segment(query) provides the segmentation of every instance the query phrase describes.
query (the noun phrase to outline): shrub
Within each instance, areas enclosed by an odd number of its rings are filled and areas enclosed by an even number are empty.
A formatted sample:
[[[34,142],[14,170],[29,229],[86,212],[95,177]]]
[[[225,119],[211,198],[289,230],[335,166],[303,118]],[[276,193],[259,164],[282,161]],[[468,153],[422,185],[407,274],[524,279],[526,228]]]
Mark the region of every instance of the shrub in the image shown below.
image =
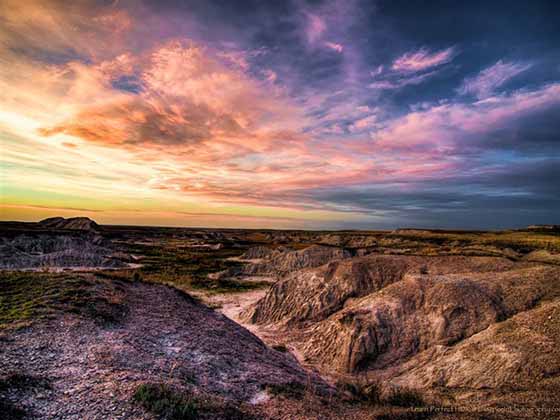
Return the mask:
[[[142,405],[146,409],[168,420],[188,420],[198,418],[198,408],[195,400],[184,395],[176,392],[169,387],[163,384],[142,384],[137,389],[133,397],[134,400]]]
[[[211,418],[233,420],[252,420],[256,418],[252,415],[244,411],[236,404],[215,395],[209,394],[192,395],[186,391],[178,391],[165,384],[148,384],[139,385],[132,399],[149,411],[166,420],[188,420],[201,418]]]
[[[364,402],[372,405],[376,405],[381,403],[381,396],[380,385],[376,382],[369,382],[371,383],[356,381],[358,382],[338,382],[336,386],[338,389],[351,395],[352,399],[358,402]]]
[[[272,348],[277,351],[284,353],[288,352],[288,351],[287,347],[283,344],[279,344],[277,345],[273,345]]]
[[[400,388],[393,390],[387,398],[385,402],[393,406],[404,407],[420,407],[425,405],[422,395],[417,391],[412,389],[404,388]]]
[[[283,395],[289,398],[297,399],[301,399],[305,394],[306,388],[304,384],[297,382],[287,382],[289,383],[277,384],[269,384],[264,388],[273,395]]]

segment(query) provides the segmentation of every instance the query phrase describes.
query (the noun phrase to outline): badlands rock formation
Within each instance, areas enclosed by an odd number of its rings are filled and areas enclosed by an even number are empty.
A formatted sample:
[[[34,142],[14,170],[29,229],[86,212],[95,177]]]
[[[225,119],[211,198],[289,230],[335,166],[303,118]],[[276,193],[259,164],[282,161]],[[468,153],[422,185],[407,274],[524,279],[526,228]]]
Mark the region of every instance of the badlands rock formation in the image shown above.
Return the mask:
[[[260,246],[255,246],[257,247],[252,247],[247,250],[239,259],[246,260],[252,260],[259,259],[268,258],[275,254],[287,250],[283,247],[278,250],[270,247]]]
[[[64,229],[77,230],[94,231],[98,231],[100,227],[96,222],[86,217],[78,217],[70,218],[66,219],[62,217],[53,217],[37,222],[43,227],[51,229]]]
[[[408,276],[402,280],[354,302],[328,319],[318,323],[306,331],[308,339],[303,346],[303,351],[307,358],[332,367],[339,371],[352,373],[372,369],[380,369],[405,361],[411,356],[437,345],[450,346],[518,313],[532,308],[541,300],[549,297],[548,282],[552,280],[558,283],[560,279],[560,269],[553,267],[537,267],[499,273],[435,276]]]
[[[57,218],[46,219],[36,224],[32,224],[27,231],[12,233],[7,231],[0,234],[0,269],[16,270],[21,269],[35,269],[52,268],[56,269],[73,268],[119,268],[127,266],[125,254],[116,251],[110,240],[104,238],[99,231],[99,226],[93,220],[83,217],[69,219]]]
[[[277,323],[290,324],[321,320],[341,309],[348,300],[370,294],[388,285],[401,280],[408,273],[443,274],[457,272],[499,271],[511,268],[515,264],[508,260],[499,258],[450,256],[429,258],[412,256],[372,255],[363,257],[334,261],[318,268],[296,271],[276,283],[267,294],[252,308],[244,313],[244,319],[257,324]]]
[[[103,268],[113,268],[124,267],[128,265],[123,261],[112,256],[114,252],[108,243],[104,242],[102,238],[90,235],[79,237],[60,235],[48,235],[30,236],[22,235],[10,240],[4,238],[0,239],[0,269],[29,269],[52,268],[75,268],[79,267],[92,268],[96,267]]]
[[[554,299],[530,310],[519,313],[501,323],[494,324],[479,333],[472,336],[455,346],[435,346],[417,355],[404,364],[387,372],[386,376],[392,376],[391,382],[398,386],[421,388],[441,386],[456,388],[460,387],[480,390],[504,387],[516,388],[533,386],[540,381],[545,381],[544,387],[557,383],[560,366],[560,301]]]
[[[325,246],[314,245],[297,251],[288,251],[284,249],[276,250],[270,253],[258,263],[254,264],[250,264],[235,268],[224,273],[225,276],[254,275],[270,275],[281,276],[294,271],[309,267],[317,267],[338,259],[351,258],[351,253],[341,248]],[[257,253],[262,255],[264,251],[261,250],[257,251],[248,251],[249,255]]]
[[[522,366],[530,354],[529,342],[538,336],[530,332],[519,344],[526,350],[517,353],[511,350],[516,336],[526,333],[519,325],[528,324],[532,318],[542,318],[542,312],[556,312],[560,290],[560,267],[524,262],[514,262],[504,258],[490,257],[441,256],[436,257],[372,255],[331,262],[321,267],[294,272],[277,282],[263,298],[241,315],[248,322],[268,325],[282,330],[304,359],[326,371],[353,374],[375,371],[397,384],[424,387],[438,383],[457,387],[465,377],[466,385],[480,379],[480,386],[495,377],[495,384],[507,384],[508,368],[516,367],[539,377],[549,376],[547,364],[538,358],[531,364],[536,370]],[[538,337],[539,346],[548,348],[559,340],[557,327]],[[488,347],[480,359],[473,355],[481,342]],[[476,379],[477,373],[486,369],[501,371]],[[518,332],[504,335],[503,328]],[[453,361],[464,367],[457,368]]]

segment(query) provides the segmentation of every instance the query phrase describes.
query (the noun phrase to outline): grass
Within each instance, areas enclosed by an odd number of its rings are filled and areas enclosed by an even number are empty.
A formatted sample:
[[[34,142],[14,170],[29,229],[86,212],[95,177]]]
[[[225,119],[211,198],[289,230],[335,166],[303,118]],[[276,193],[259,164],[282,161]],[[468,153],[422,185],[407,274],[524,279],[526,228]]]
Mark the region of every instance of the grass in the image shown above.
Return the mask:
[[[267,282],[246,282],[233,279],[208,279],[208,274],[219,272],[243,264],[239,262],[228,260],[228,258],[240,256],[245,250],[240,248],[227,247],[217,250],[202,248],[190,248],[182,246],[182,242],[173,240],[162,240],[155,245],[131,244],[122,245],[126,252],[143,256],[141,262],[143,266],[134,270],[114,270],[96,273],[99,277],[141,280],[149,282],[168,284],[187,291],[205,291],[212,294],[244,292],[268,286]]]
[[[168,385],[160,383],[146,383],[139,386],[133,396],[133,401],[140,405],[150,412],[165,420],[189,420],[203,418],[210,418],[236,420],[247,420],[255,418],[250,414],[245,412],[232,403],[211,395],[195,395],[185,390],[180,391]]]
[[[0,272],[0,329],[22,325],[36,319],[49,319],[61,312],[71,312],[90,317],[103,324],[117,322],[124,312],[124,308],[120,302],[120,292],[115,285],[102,282],[96,283],[78,274],[58,274],[30,272]]]
[[[352,401],[359,403],[363,403],[374,406],[388,406],[405,408],[422,407],[426,405],[422,394],[416,390],[403,387],[392,389],[387,393],[383,393],[381,384],[374,381],[361,380],[357,379],[353,381],[340,381],[335,385],[339,390],[350,395]]]
[[[270,384],[266,385],[265,389],[272,395],[277,396],[281,395],[288,398],[297,399],[302,399],[304,396],[306,391],[306,387],[304,384],[297,382],[289,382],[282,384]]]
[[[288,349],[285,344],[277,344],[272,346],[273,349],[282,353],[287,353],[288,351]]]
[[[491,232],[463,232],[429,231],[415,232],[414,231],[407,233],[396,233],[385,236],[391,238],[398,238],[409,241],[413,241],[418,245],[434,244],[440,246],[447,245],[453,243],[455,247],[463,247],[476,245],[489,246],[494,246],[498,248],[510,248],[516,251],[524,253],[539,249],[543,249],[554,252],[560,252],[560,234],[556,233],[533,231],[513,231]]]
[[[199,416],[199,410],[197,402],[194,398],[183,395],[176,392],[169,387],[162,384],[142,384],[137,389],[133,396],[133,400],[141,405],[147,410],[167,420],[186,420],[197,419]]]
[[[392,391],[389,395],[384,401],[388,404],[393,406],[410,408],[413,407],[421,407],[425,405],[425,401],[419,391],[411,389],[403,388],[399,388]]]

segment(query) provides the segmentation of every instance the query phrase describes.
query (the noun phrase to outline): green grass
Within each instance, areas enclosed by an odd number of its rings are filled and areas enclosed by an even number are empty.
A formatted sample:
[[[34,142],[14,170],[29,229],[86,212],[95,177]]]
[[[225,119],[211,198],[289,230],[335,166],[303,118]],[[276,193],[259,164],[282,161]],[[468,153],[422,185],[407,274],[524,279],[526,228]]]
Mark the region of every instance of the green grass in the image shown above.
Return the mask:
[[[426,404],[422,395],[419,391],[407,388],[396,388],[387,393],[383,394],[381,384],[374,381],[373,382],[365,380],[356,379],[351,381],[339,381],[336,385],[337,389],[349,395],[352,402],[365,404],[373,406],[388,406],[405,408],[424,407]]]
[[[133,401],[140,405],[150,412],[165,420],[189,420],[203,418],[223,419],[234,420],[251,420],[255,418],[254,416],[241,410],[239,407],[232,403],[215,396],[205,394],[195,395],[185,390],[181,391],[175,389],[168,385],[160,383],[146,383],[139,386],[133,396]]]
[[[167,420],[189,420],[199,418],[199,405],[195,399],[181,394],[162,384],[142,384],[137,389],[133,396],[133,400],[141,405],[147,410]]]
[[[384,401],[385,403],[393,406],[410,408],[411,407],[421,407],[425,406],[425,402],[422,396],[418,391],[410,389],[404,388],[399,388],[390,393],[388,397]]]
[[[265,389],[272,395],[277,396],[282,395],[288,398],[297,399],[302,399],[304,396],[306,391],[306,387],[304,384],[297,382],[289,382],[282,384],[270,384],[266,385]]]
[[[456,232],[434,231],[426,231],[423,232],[398,233],[382,236],[386,238],[399,238],[407,241],[411,241],[411,244],[422,245],[432,244],[437,246],[448,245],[454,242],[456,247],[474,246],[478,245],[487,246],[494,246],[498,248],[509,248],[524,253],[539,249],[543,249],[554,252],[560,252],[560,234],[555,233],[534,231],[473,232]]]
[[[123,315],[124,309],[120,304],[120,293],[115,285],[103,283],[96,283],[77,274],[57,274],[30,272],[0,272],[0,329],[21,325],[36,319],[46,319],[51,318],[62,312],[71,312],[91,317],[102,323],[116,322]]]
[[[101,277],[116,279],[140,279],[149,282],[168,284],[187,291],[205,291],[209,293],[232,293],[243,292],[269,286],[267,282],[247,282],[231,279],[209,279],[208,274],[219,272],[240,265],[240,262],[228,260],[226,258],[240,256],[245,249],[225,247],[219,250],[213,250],[202,248],[188,248],[181,246],[181,241],[163,240],[157,245],[123,245],[127,252],[137,255],[142,255],[142,267],[134,270],[127,270],[107,271],[96,274]]]

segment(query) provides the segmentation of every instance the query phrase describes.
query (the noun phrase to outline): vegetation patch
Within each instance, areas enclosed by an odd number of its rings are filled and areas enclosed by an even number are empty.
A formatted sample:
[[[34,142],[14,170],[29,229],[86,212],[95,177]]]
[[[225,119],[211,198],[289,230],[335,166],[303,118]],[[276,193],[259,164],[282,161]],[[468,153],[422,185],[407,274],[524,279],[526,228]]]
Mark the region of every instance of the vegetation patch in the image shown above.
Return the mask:
[[[277,384],[268,384],[265,388],[271,395],[278,396],[282,395],[288,398],[295,399],[302,399],[304,396],[306,391],[306,387],[304,384],[297,382],[287,382],[289,383]]]
[[[133,396],[133,400],[149,411],[163,419],[168,420],[215,419],[219,419],[240,420],[244,419],[249,420],[255,418],[250,414],[245,412],[232,403],[215,396],[205,394],[195,395],[185,390],[178,390],[168,385],[161,383],[147,383],[139,386]]]
[[[123,292],[116,285],[105,282],[95,282],[81,275],[61,273],[60,274],[29,272],[0,272],[0,329],[24,324],[33,320],[54,318],[59,312],[71,312],[90,317],[101,323],[109,323],[116,322],[124,314],[124,307],[121,302]]]
[[[284,353],[286,353],[288,352],[288,348],[283,344],[276,344],[278,345],[273,345],[272,348],[277,351]]]
[[[116,280],[137,281],[143,280],[149,282],[168,284],[187,291],[191,290],[204,291],[212,294],[235,293],[245,292],[270,286],[268,282],[251,282],[233,279],[211,279],[207,275],[242,265],[242,262],[229,260],[228,258],[240,256],[245,250],[241,248],[225,247],[217,250],[204,248],[191,248],[183,246],[181,241],[170,240],[150,245],[126,244],[127,252],[143,255],[141,261],[142,267],[134,270],[128,269],[120,270],[101,271],[95,274],[100,277]]]
[[[199,408],[197,402],[194,398],[181,394],[162,384],[142,384],[137,389],[132,398],[147,410],[165,419],[172,420],[187,420],[199,418]]]
[[[183,241],[162,241],[151,245],[131,244],[126,244],[127,252],[143,256],[141,260],[142,267],[135,270],[120,270],[100,274],[130,279],[140,279],[150,282],[169,284],[186,290],[195,289],[206,289],[212,292],[220,293],[244,291],[262,286],[257,284],[249,284],[232,280],[214,280],[208,279],[208,274],[223,271],[232,267],[242,265],[237,261],[232,261],[227,258],[240,256],[245,250],[241,248],[225,247],[217,250],[213,249],[184,247]]]
[[[420,392],[416,390],[405,388],[398,388],[394,389],[389,392],[383,392],[381,383],[356,380],[354,381],[339,381],[336,385],[338,390],[350,396],[351,401],[359,403],[364,403],[375,406],[389,406],[407,408],[424,407],[426,404]]]
[[[404,388],[399,388],[394,390],[393,390],[385,400],[386,403],[393,406],[402,407],[420,407],[425,406],[425,402],[422,396],[418,391],[410,389]]]

